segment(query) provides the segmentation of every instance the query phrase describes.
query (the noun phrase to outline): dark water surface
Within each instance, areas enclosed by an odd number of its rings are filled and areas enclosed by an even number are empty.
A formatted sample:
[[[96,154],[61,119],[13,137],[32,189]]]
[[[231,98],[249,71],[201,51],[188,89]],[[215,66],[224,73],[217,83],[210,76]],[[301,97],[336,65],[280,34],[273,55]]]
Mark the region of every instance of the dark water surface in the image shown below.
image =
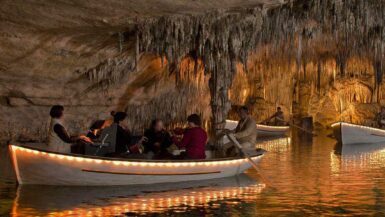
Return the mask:
[[[335,141],[327,136],[320,135],[311,139],[283,138],[260,142],[256,145],[268,151],[260,164],[260,168],[263,174],[274,185],[275,189],[270,188],[258,180],[258,175],[252,169],[242,176],[216,180],[151,186],[133,187],[91,187],[83,188],[26,186],[17,188],[15,184],[14,177],[6,147],[2,146],[0,150],[0,216],[134,216],[141,215],[164,216],[385,216],[385,145],[364,145],[337,147]]]

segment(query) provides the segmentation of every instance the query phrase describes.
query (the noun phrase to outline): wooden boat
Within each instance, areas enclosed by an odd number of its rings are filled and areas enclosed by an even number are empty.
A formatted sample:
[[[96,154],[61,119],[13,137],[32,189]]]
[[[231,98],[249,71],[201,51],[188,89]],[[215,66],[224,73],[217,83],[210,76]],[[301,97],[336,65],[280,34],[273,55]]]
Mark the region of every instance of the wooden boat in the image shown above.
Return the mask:
[[[332,126],[334,135],[338,142],[343,145],[356,144],[363,144],[378,143],[385,142],[385,130],[359,125],[348,123],[343,122],[333,123]]]
[[[259,124],[257,124],[257,136],[260,137],[275,137],[284,136],[290,129],[290,127],[288,126],[271,126]],[[226,120],[226,123],[225,128],[230,130],[235,129],[238,123],[237,121],[230,120]]]
[[[229,158],[198,160],[177,160],[173,161],[159,160],[146,160],[132,159],[110,158],[103,157],[72,154],[67,154],[51,152],[36,148],[32,148],[27,146],[9,145],[9,149],[17,179],[19,184],[44,185],[77,186],[98,186],[129,185],[147,184],[177,182],[203,180],[220,178],[234,176],[242,173],[251,166],[246,158]],[[257,163],[263,155],[265,151],[259,151],[251,156],[253,161]]]

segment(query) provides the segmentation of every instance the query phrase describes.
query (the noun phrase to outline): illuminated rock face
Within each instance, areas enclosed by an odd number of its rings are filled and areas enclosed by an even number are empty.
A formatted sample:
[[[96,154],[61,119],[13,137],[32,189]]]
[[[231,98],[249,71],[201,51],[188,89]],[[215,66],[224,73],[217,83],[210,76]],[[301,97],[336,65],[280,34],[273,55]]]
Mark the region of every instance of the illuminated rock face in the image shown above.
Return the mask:
[[[202,114],[205,120],[218,124],[213,129],[221,128],[231,105],[248,104],[257,120],[262,120],[272,114],[276,106],[281,106],[286,114],[286,118],[310,116],[323,127],[339,119],[359,123],[368,123],[385,99],[382,79],[385,47],[384,2],[380,0],[353,0],[343,1],[335,0],[295,1],[276,8],[282,1],[265,0],[249,2],[245,0],[180,2],[176,1],[164,1],[154,9],[155,1],[145,0],[139,4],[114,0],[108,2],[67,4],[54,2],[39,3],[32,1],[27,3],[15,1],[7,2],[1,9],[2,19],[0,27],[4,30],[0,37],[0,140],[6,140],[10,138],[41,140],[45,138],[49,107],[54,104],[63,104],[66,108],[69,128],[75,132],[84,131],[90,124],[92,120],[108,118],[110,110],[126,110],[129,114],[129,126],[139,134],[154,116],[171,121],[175,124],[184,122],[186,115],[194,112]]]

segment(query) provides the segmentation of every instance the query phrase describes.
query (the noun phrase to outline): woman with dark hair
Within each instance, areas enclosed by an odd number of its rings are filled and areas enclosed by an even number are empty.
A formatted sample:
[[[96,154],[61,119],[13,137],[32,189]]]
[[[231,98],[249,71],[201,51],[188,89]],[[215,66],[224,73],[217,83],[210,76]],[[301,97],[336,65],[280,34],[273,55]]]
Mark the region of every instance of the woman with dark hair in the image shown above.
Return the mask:
[[[114,111],[110,113],[113,117],[114,124],[113,122],[112,128],[116,126],[116,138],[115,153],[119,154],[129,152],[129,148],[131,141],[131,135],[130,131],[122,126],[122,123],[127,116],[128,115],[124,112],[114,112]]]
[[[92,143],[92,141],[87,137],[83,135],[77,136],[70,136],[67,131],[63,124],[64,111],[64,107],[60,105],[55,105],[50,109],[51,122],[48,134],[48,145],[50,150],[55,152],[70,153],[71,153],[71,144],[79,142]]]
[[[144,148],[144,153],[147,153],[151,152],[156,155],[155,158],[162,158],[162,156],[167,157],[168,155],[167,149],[172,143],[171,137],[169,133],[164,129],[163,121],[159,119],[156,119],[151,122],[150,128],[145,131],[144,136],[144,140],[143,144]]]
[[[205,146],[207,142],[208,137],[206,132],[205,131],[201,126],[201,118],[196,114],[191,114],[187,119],[188,123],[188,127],[183,133],[183,138],[179,141],[175,136],[172,138],[174,143],[175,144],[180,148],[185,148],[186,150],[185,154],[180,156],[183,158],[190,159],[204,159],[206,158],[205,153]]]
[[[111,135],[117,135],[113,138],[116,138],[115,143],[114,141],[115,147],[115,153],[110,153],[114,156],[118,156],[119,157],[124,156],[121,154],[140,154],[142,151],[142,147],[141,149],[140,144],[144,141],[143,137],[138,143],[132,145],[132,136],[129,130],[122,126],[122,123],[128,115],[124,112],[114,112],[114,111],[110,113],[113,117],[113,124],[109,127],[104,130],[109,131],[110,136]]]

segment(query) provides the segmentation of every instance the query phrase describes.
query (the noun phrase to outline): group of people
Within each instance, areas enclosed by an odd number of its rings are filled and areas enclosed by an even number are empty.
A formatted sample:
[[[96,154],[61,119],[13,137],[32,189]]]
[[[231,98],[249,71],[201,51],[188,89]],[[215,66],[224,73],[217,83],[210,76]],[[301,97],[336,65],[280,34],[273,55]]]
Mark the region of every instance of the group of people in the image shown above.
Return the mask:
[[[69,153],[76,148],[91,144],[100,139],[101,131],[106,130],[115,131],[114,140],[115,149],[112,156],[121,156],[125,154],[146,154],[150,153],[154,155],[154,158],[158,158],[175,157],[168,153],[167,148],[173,144],[182,149],[187,150],[174,158],[181,159],[205,159],[205,148],[208,138],[206,131],[201,126],[202,122],[200,116],[196,114],[189,115],[187,119],[188,125],[187,129],[177,129],[170,132],[166,131],[162,120],[158,119],[153,120],[149,128],[145,132],[142,138],[138,142],[133,142],[133,137],[130,132],[122,123],[128,115],[124,112],[112,112],[113,120],[109,125],[107,121],[96,121],[91,127],[87,136],[83,135],[77,136],[70,136],[63,124],[64,112],[64,107],[60,105],[54,105],[50,111],[51,121],[48,138],[48,146],[51,151]]]
[[[69,153],[73,152],[77,153],[81,153],[85,146],[90,145],[95,142],[102,140],[101,136],[101,132],[107,132],[112,136],[115,149],[109,156],[142,155],[150,156],[155,159],[206,159],[205,151],[208,140],[207,132],[202,127],[202,122],[200,116],[195,113],[187,117],[187,129],[175,129],[171,131],[167,131],[164,126],[163,121],[159,119],[154,119],[142,137],[138,141],[134,141],[130,131],[124,126],[123,122],[128,115],[124,112],[112,112],[113,122],[103,121],[96,121],[91,127],[87,135],[74,136],[70,136],[63,123],[64,113],[64,107],[60,105],[56,105],[52,107],[50,112],[51,120],[48,139],[48,146],[51,151]],[[256,123],[249,114],[247,107],[241,107],[239,111],[240,120],[237,127],[233,131],[224,130],[221,136],[232,132],[242,146],[243,151],[251,151],[255,150],[254,145],[256,141]],[[228,143],[223,146],[222,156],[234,156],[240,153],[235,147],[234,149],[234,144]],[[175,156],[169,153],[168,149],[172,144],[176,145],[180,149],[186,149],[179,155]]]

